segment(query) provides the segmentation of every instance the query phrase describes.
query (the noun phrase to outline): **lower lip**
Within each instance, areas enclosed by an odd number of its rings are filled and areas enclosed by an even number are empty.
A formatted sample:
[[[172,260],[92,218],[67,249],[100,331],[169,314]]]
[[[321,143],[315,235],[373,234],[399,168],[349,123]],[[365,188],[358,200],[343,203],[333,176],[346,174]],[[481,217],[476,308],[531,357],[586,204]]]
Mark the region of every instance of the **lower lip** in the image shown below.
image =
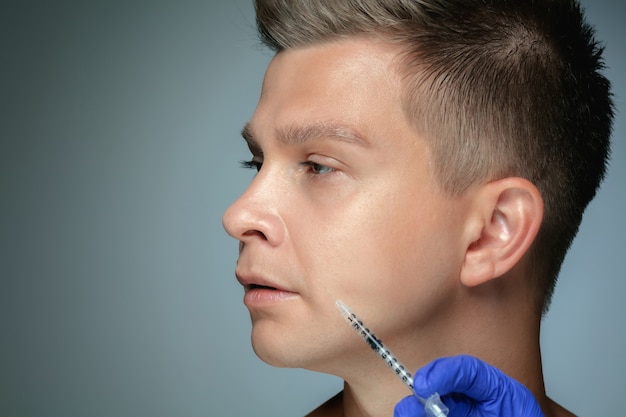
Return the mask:
[[[254,288],[246,291],[244,298],[244,303],[248,308],[279,303],[297,297],[297,293],[281,290],[262,288]]]

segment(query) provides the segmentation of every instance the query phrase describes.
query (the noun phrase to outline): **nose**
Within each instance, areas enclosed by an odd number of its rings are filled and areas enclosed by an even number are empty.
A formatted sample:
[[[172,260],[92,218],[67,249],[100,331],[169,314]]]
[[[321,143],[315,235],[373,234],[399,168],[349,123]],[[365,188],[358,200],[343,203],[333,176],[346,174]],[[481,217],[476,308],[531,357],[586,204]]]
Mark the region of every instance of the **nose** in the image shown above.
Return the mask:
[[[224,228],[229,235],[238,240],[243,244],[255,241],[267,243],[272,246],[278,246],[283,240],[285,236],[285,226],[279,211],[280,196],[286,195],[277,184],[272,182],[269,177],[260,171],[247,189],[225,212],[222,220]]]

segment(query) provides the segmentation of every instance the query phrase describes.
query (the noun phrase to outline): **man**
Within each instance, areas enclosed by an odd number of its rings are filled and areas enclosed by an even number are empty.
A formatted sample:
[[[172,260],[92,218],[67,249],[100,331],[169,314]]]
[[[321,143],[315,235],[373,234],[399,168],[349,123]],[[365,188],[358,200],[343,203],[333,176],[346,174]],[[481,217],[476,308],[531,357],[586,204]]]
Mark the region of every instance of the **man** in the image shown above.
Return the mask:
[[[257,0],[257,25],[263,41],[277,53],[267,69],[258,106],[242,133],[253,156],[245,165],[259,170],[249,188],[224,214],[225,229],[241,243],[236,276],[245,289],[244,302],[251,313],[253,347],[261,359],[276,366],[304,368],[336,375],[344,379],[344,391],[313,412],[310,416],[379,416],[423,413],[413,398],[404,399],[408,390],[346,325],[334,305],[338,298],[351,307],[410,369],[418,369],[415,388],[422,396],[438,390],[453,415],[529,415],[564,416],[572,414],[548,398],[544,389],[539,342],[540,319],[548,307],[560,265],[587,207],[604,175],[612,120],[612,106],[608,82],[601,74],[601,52],[575,1],[549,0],[420,0]]]

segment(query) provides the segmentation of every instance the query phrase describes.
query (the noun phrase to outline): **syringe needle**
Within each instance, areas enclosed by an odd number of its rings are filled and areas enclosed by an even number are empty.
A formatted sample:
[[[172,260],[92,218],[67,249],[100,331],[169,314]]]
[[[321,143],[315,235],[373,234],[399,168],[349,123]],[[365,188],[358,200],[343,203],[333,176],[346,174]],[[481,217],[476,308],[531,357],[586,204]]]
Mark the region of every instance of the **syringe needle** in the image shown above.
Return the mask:
[[[424,406],[426,412],[429,417],[444,417],[448,415],[448,408],[442,402],[438,393],[435,393],[426,399],[419,396],[415,393],[413,385],[413,379],[411,373],[407,371],[403,364],[384,345],[345,304],[337,299],[336,304],[342,315],[351,326],[362,338],[394,372],[409,388],[413,394]]]

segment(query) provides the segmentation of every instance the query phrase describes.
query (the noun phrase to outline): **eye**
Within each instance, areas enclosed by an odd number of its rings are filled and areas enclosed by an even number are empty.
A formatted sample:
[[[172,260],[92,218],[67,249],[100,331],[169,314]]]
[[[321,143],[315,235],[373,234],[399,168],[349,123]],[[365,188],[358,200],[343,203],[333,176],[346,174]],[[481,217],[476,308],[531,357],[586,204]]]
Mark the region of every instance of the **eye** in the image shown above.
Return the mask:
[[[311,173],[315,175],[319,175],[331,173],[335,171],[335,169],[312,161],[308,161],[303,163],[303,165],[307,166],[310,170],[310,174]]]
[[[256,169],[257,172],[259,172],[262,166],[262,162],[254,159],[247,161],[240,161],[240,164],[242,168],[249,169]]]

